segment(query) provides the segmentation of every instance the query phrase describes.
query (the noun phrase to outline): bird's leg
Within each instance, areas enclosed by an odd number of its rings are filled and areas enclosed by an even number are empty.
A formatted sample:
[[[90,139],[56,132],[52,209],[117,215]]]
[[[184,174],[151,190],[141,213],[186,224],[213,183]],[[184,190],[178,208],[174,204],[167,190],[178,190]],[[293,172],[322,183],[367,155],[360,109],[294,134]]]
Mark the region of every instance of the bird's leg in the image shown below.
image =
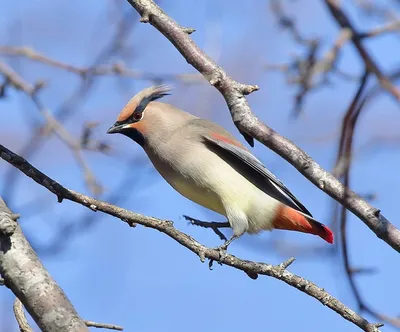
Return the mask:
[[[203,221],[190,217],[186,215],[183,215],[184,218],[189,221],[190,224],[205,228],[210,228],[219,236],[221,240],[223,240],[227,242],[228,240],[224,234],[218,229],[221,228],[229,228],[231,227],[229,223],[230,222],[209,222]],[[229,245],[230,241],[228,244]]]
[[[234,235],[230,238],[231,239],[225,241],[225,243],[213,249],[218,251],[220,256],[220,260],[224,259],[225,258],[227,254],[226,252],[228,247],[234,240],[238,238],[238,236]]]
[[[231,226],[229,222],[209,222],[203,221],[184,215],[183,216],[184,218],[190,222],[190,224],[198,226],[205,228],[211,228],[220,238],[220,239],[225,241],[224,244],[223,244],[213,249],[218,251],[220,256],[220,260],[222,260],[226,256],[226,252],[228,247],[233,241],[239,237],[240,236],[234,235],[228,240],[224,234],[218,229],[221,228],[230,228]]]
[[[226,251],[228,247],[234,240],[238,238],[238,236],[234,235],[230,238],[231,239],[225,241],[223,245],[213,248],[216,250],[224,250]]]

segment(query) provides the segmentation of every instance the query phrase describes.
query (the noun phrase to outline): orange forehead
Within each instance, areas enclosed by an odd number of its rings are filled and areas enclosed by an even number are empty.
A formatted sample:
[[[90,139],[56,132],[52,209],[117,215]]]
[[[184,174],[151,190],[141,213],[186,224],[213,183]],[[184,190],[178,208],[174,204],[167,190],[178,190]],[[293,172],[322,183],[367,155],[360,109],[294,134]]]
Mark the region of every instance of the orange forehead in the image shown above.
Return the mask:
[[[130,117],[133,113],[138,105],[137,101],[133,100],[135,98],[132,98],[121,111],[117,118],[117,121],[124,121]]]
[[[158,86],[153,86],[144,89],[138,93],[133,97],[130,100],[122,110],[118,116],[117,119],[118,122],[122,122],[128,119],[135,111],[140,106],[140,112],[144,111],[148,104],[153,101],[163,97],[164,96],[169,94],[170,87],[163,85]]]

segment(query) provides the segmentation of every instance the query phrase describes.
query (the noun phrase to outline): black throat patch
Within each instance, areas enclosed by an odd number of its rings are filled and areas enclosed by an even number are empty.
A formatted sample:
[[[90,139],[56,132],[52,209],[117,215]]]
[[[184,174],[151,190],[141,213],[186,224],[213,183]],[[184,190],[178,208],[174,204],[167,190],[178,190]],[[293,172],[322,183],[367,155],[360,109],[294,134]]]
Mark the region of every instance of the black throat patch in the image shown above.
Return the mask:
[[[124,130],[120,133],[130,138],[140,145],[140,146],[144,147],[145,143],[145,139],[142,133],[136,129],[134,128],[128,128]]]

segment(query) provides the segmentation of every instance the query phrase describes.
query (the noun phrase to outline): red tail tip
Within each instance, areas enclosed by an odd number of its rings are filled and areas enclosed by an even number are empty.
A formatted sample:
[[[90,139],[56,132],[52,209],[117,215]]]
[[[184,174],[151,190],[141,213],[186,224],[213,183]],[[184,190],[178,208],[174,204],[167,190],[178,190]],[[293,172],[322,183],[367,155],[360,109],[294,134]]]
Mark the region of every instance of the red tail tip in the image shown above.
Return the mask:
[[[323,225],[322,226],[324,230],[324,232],[323,234],[319,234],[321,238],[322,238],[326,241],[331,244],[333,244],[334,240],[334,235],[333,233],[327,226]]]

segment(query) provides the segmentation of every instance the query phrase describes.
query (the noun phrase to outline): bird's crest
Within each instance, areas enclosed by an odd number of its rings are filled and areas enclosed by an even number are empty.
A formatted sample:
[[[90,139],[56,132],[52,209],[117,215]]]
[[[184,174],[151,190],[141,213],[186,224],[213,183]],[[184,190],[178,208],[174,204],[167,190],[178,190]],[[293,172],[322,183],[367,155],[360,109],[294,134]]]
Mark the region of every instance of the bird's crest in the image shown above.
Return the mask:
[[[158,86],[153,86],[143,89],[132,98],[123,109],[118,116],[117,121],[124,121],[131,116],[134,112],[139,113],[143,112],[147,106],[150,102],[161,98],[167,95],[169,95],[172,88],[172,86],[168,85],[156,85]]]

